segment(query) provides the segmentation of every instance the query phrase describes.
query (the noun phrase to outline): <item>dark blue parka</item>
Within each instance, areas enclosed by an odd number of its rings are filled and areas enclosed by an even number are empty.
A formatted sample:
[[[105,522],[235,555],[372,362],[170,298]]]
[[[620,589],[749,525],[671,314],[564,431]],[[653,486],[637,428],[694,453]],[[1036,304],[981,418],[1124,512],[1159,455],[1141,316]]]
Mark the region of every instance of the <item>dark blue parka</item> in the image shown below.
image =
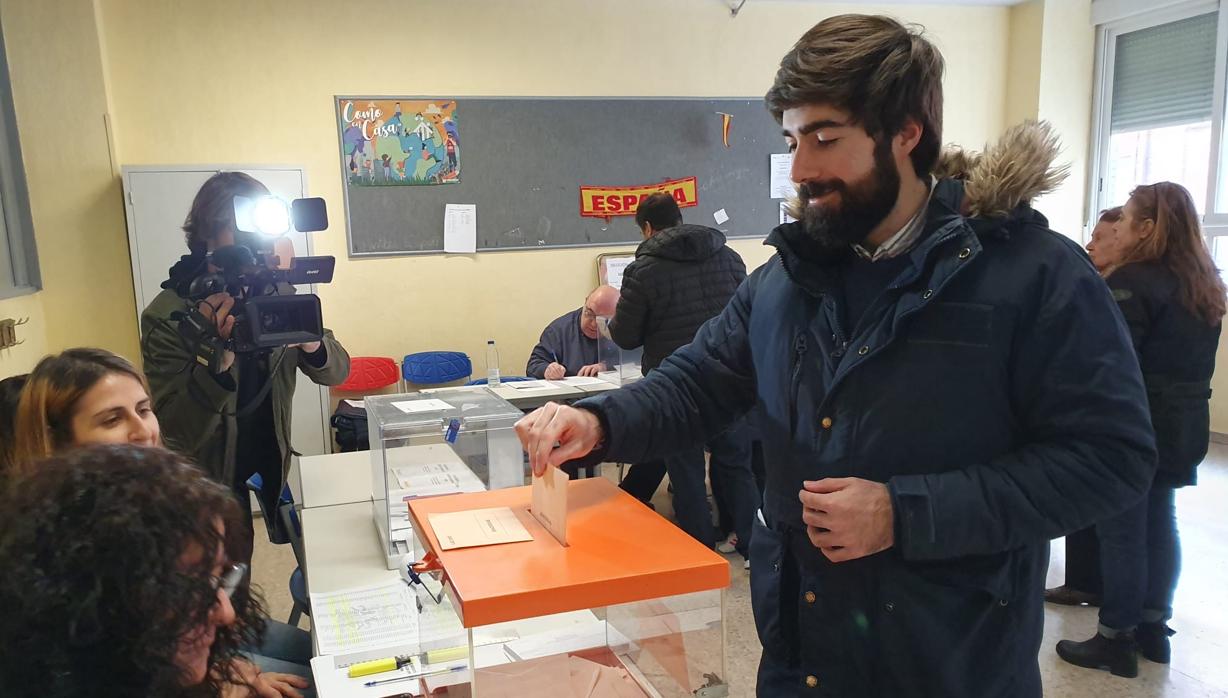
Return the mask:
[[[798,224],[781,225],[766,240],[778,253],[744,282],[725,310],[646,378],[632,386],[577,403],[599,414],[607,436],[600,457],[632,463],[702,441],[757,404],[760,411],[767,480],[763,511],[767,526],[757,524],[750,544],[752,601],[766,662],[788,667],[792,682],[781,696],[1040,696],[1038,655],[1043,623],[1042,595],[1050,540],[1121,510],[1142,496],[1155,469],[1155,448],[1144,388],[1128,332],[1106,286],[1077,244],[1049,230],[1045,218],[1023,203],[992,219],[961,216],[966,185],[955,179],[938,181],[927,211],[924,237],[909,254],[911,263],[867,311],[855,334],[837,321],[843,316],[836,268],[803,259],[804,233]],[[829,562],[805,535],[798,496],[803,480],[852,476],[887,483],[894,507],[895,546],[871,557],[837,564]]]

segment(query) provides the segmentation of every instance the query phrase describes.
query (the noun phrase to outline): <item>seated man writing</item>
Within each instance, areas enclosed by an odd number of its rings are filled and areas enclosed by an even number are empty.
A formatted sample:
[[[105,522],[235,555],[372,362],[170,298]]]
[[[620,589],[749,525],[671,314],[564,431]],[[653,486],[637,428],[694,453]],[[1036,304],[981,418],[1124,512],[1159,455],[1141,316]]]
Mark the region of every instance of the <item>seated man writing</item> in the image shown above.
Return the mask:
[[[570,312],[552,321],[544,330],[527,363],[526,374],[531,377],[555,380],[568,376],[594,376],[603,369],[598,359],[599,332],[597,322],[597,316],[609,317],[614,314],[619,298],[619,290],[604,284],[596,288],[588,295],[582,308]]]

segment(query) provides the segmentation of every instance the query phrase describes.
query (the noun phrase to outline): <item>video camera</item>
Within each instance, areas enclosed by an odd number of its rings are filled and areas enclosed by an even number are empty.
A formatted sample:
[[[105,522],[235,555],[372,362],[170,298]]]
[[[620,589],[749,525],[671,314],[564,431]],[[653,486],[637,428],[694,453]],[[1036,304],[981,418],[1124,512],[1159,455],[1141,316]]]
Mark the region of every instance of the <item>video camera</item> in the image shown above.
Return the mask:
[[[196,345],[197,361],[217,371],[223,352],[251,353],[286,345],[320,341],[324,331],[319,297],[313,293],[299,294],[281,293],[287,285],[325,283],[332,281],[336,258],[329,256],[295,257],[288,268],[282,268],[274,245],[292,230],[307,232],[325,230],[328,224],[325,202],[320,198],[297,199],[289,203],[272,196],[235,198],[236,244],[219,248],[208,254],[206,271],[179,288],[191,307],[178,315],[180,334]],[[198,311],[199,303],[213,294],[227,292],[235,302],[230,314],[236,321],[229,340],[218,337],[215,322]]]

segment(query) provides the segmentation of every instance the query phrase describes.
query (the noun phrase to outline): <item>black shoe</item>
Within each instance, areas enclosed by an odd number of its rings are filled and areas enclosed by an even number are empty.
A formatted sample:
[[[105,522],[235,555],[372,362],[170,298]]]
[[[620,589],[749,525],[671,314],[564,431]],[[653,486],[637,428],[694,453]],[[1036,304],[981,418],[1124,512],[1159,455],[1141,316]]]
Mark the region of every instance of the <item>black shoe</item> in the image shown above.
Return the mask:
[[[1077,666],[1110,671],[1113,675],[1128,678],[1136,678],[1138,673],[1137,647],[1133,633],[1122,633],[1116,638],[1111,639],[1097,632],[1094,637],[1084,642],[1065,640],[1059,642],[1056,647],[1057,653],[1062,659]]]
[[[1141,654],[1150,661],[1162,664],[1169,664],[1171,657],[1171,648],[1169,638],[1176,632],[1162,623],[1140,623],[1135,632],[1138,647]]]
[[[1099,595],[1079,590],[1067,585],[1063,585],[1058,587],[1044,590],[1044,601],[1061,605],[1078,606],[1099,606],[1102,599]]]

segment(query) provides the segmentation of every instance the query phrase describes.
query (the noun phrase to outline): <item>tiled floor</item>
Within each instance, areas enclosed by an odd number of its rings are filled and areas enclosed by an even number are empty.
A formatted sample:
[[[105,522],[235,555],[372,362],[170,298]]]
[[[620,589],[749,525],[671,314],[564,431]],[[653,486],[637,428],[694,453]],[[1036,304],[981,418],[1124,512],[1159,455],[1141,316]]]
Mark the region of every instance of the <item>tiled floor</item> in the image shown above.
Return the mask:
[[[1214,444],[1206,462],[1200,468],[1200,486],[1184,489],[1177,495],[1184,563],[1172,626],[1179,631],[1173,639],[1173,663],[1167,667],[1140,660],[1140,678],[1130,680],[1071,666],[1058,659],[1052,648],[1060,638],[1085,639],[1095,631],[1096,609],[1048,606],[1046,610],[1045,640],[1039,658],[1047,696],[1079,698],[1112,697],[1228,697],[1228,610],[1223,602],[1228,581],[1228,458],[1228,446]],[[727,647],[726,674],[731,686],[730,696],[753,696],[754,678],[760,651],[750,610],[748,579],[737,555],[730,555],[732,582],[726,605]],[[295,563],[289,546],[274,546],[258,539],[253,567],[254,581],[262,587],[272,616],[282,621],[288,617],[291,603],[286,584]],[[1049,587],[1061,582],[1063,572],[1063,544],[1056,540],[1049,572]],[[670,514],[669,497],[663,486],[653,502],[664,515]],[[606,476],[617,479],[617,470],[607,466]]]

